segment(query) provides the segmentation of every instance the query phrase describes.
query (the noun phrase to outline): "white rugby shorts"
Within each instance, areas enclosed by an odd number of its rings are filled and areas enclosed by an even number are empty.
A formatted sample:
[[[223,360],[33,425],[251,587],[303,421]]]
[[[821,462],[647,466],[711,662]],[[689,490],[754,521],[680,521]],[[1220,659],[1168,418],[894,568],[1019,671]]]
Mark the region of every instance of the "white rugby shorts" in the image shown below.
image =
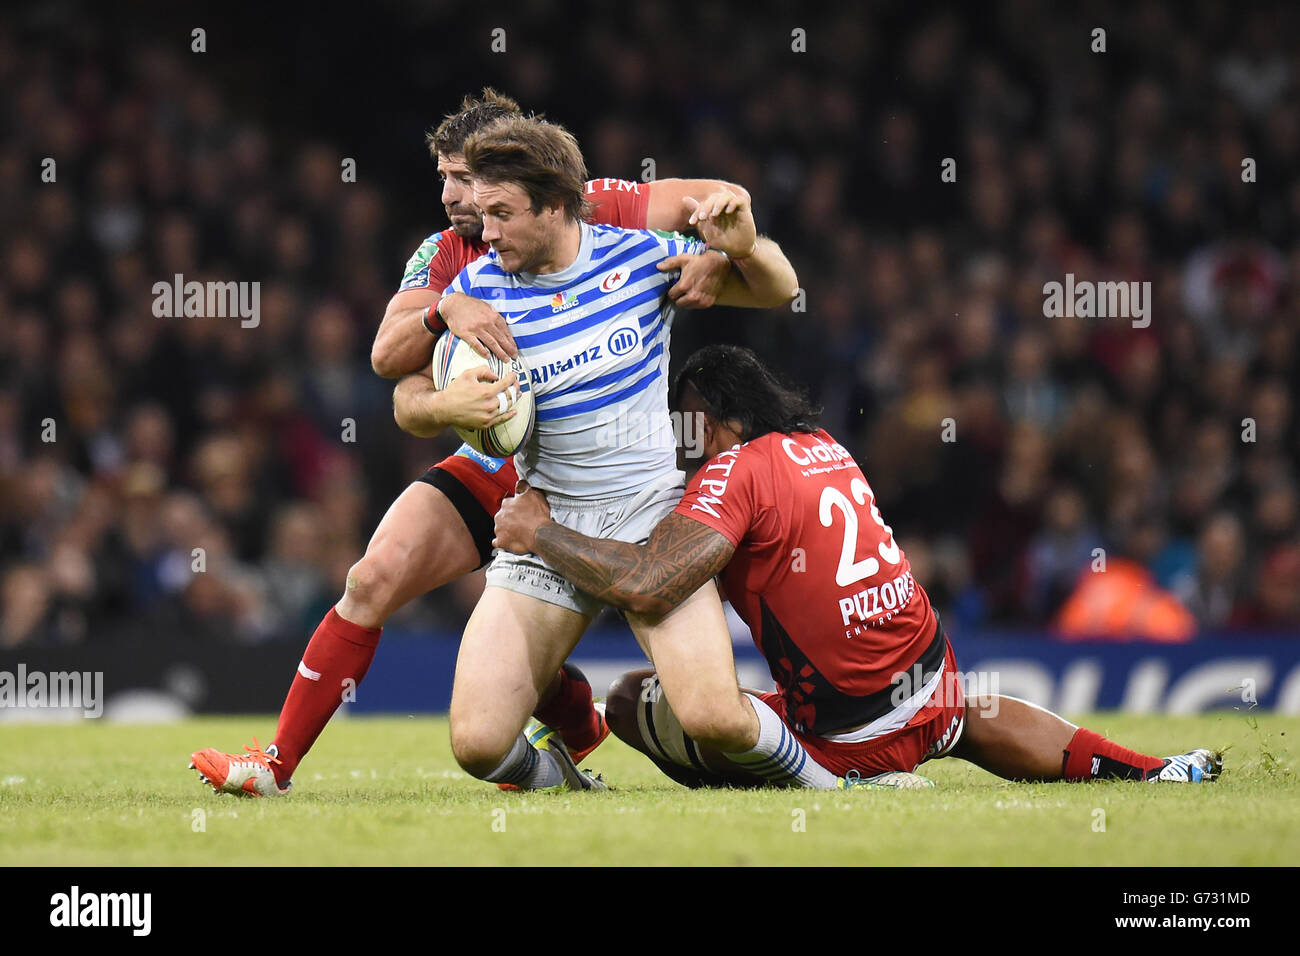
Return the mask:
[[[684,494],[685,478],[683,472],[676,472],[634,494],[600,499],[577,499],[550,492],[546,493],[552,517],[557,523],[591,537],[643,544],[660,521],[674,510]],[[486,585],[500,587],[578,612],[593,619],[606,606],[603,602],[578,589],[534,553],[522,556],[497,549],[486,573]]]

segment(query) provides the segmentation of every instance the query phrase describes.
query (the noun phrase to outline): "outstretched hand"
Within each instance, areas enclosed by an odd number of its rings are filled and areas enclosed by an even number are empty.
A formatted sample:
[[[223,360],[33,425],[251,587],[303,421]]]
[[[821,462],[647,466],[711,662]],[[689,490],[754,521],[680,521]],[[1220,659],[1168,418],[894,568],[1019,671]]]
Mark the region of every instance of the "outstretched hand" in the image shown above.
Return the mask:
[[[699,202],[690,196],[683,198],[691,210],[689,223],[694,226],[710,247],[724,252],[733,259],[747,258],[755,251],[757,240],[756,227],[749,200],[726,190],[718,190]]]

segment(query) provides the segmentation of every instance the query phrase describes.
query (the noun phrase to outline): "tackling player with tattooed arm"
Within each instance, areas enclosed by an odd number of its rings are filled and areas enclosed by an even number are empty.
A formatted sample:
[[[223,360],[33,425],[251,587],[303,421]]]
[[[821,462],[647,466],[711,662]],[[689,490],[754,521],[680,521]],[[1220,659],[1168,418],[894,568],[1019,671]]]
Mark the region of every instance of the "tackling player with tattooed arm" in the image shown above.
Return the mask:
[[[649,618],[668,613],[715,575],[768,663],[777,691],[759,696],[776,711],[813,760],[847,779],[913,770],[925,760],[956,755],[1009,780],[1119,779],[1188,782],[1211,781],[1221,770],[1221,755],[1202,749],[1166,758],[1137,753],[1026,701],[999,695],[966,697],[951,643],[879,509],[865,476],[845,447],[817,425],[817,412],[799,392],[784,385],[748,349],[711,345],[690,356],[673,385],[673,401],[683,416],[701,416],[705,460],[681,500],[641,545],[586,536],[551,520],[545,496],[525,487],[497,513],[495,545],[515,553],[536,552],[580,590],[604,602]],[[612,686],[605,714],[615,734],[646,755],[672,778],[690,786],[761,783],[754,773],[691,739],[693,701],[672,699],[654,670],[627,673]]]

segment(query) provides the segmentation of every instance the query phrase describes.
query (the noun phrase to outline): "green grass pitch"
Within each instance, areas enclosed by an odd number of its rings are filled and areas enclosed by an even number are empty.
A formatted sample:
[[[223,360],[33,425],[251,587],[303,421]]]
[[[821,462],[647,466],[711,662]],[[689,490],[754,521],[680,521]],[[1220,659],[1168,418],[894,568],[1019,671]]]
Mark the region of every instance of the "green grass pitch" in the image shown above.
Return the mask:
[[[294,794],[282,800],[257,800],[212,794],[187,767],[189,752],[209,745],[236,751],[255,734],[266,743],[274,718],[195,719],[169,725],[0,725],[0,865],[444,865],[580,864],[589,865],[1293,865],[1300,862],[1300,789],[1293,758],[1300,718],[1226,713],[1189,717],[1094,714],[1078,721],[1127,745],[1162,755],[1200,746],[1227,748],[1225,776],[1212,786],[1158,786],[1111,782],[1082,785],[1007,783],[956,759],[923,766],[938,787],[925,792],[688,791],[663,778],[648,761],[612,737],[586,762],[617,789],[608,793],[504,793],[464,775],[451,759],[445,718],[341,719],[331,724],[296,775]]]

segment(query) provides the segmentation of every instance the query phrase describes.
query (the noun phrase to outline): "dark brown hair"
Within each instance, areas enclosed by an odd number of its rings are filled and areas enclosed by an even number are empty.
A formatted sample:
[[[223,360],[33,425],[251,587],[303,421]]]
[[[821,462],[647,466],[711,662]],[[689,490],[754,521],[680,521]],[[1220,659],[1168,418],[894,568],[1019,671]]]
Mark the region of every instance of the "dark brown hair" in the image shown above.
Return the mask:
[[[693,388],[705,406],[706,413],[719,423],[739,422],[742,440],[749,441],[771,432],[786,434],[799,432],[808,433],[818,431],[821,408],[810,401],[804,391],[787,383],[762,362],[752,350],[730,344],[718,344],[700,348],[686,360],[672,387],[672,406],[680,409],[684,389]]]
[[[533,214],[540,214],[543,208],[561,206],[569,219],[580,220],[589,215],[591,204],[584,199],[587,171],[577,140],[563,127],[536,117],[511,116],[498,120],[472,134],[464,144],[465,161],[473,178],[489,183],[511,183],[519,185],[529,197]]]
[[[463,153],[466,139],[479,129],[501,118],[522,115],[522,110],[516,101],[490,87],[485,87],[477,98],[470,94],[465,96],[456,112],[447,115],[437,127],[425,135],[431,157],[436,161],[439,154],[449,156]]]

